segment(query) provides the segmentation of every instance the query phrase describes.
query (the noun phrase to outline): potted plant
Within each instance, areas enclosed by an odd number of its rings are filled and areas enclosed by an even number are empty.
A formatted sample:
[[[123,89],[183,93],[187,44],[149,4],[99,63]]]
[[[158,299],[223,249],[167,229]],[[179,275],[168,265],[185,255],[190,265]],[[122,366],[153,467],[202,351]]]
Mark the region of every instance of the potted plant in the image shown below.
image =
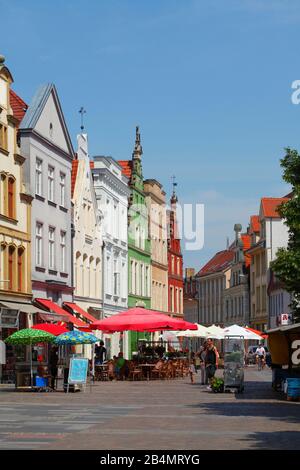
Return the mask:
[[[224,392],[224,380],[220,378],[213,378],[212,382],[211,383],[211,388],[214,393],[220,393]]]

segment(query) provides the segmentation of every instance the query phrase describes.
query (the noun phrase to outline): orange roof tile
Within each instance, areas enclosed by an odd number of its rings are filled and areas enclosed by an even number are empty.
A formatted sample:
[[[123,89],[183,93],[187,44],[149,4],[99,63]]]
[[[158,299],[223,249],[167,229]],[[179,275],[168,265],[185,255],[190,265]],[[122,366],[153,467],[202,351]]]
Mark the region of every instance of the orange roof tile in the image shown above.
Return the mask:
[[[90,169],[94,169],[94,161],[90,161]]]
[[[132,174],[132,161],[130,160],[119,160],[118,162],[122,168],[122,174],[130,179]]]
[[[259,233],[260,231],[260,222],[259,215],[252,215],[250,218],[250,233]]]
[[[28,108],[28,106],[11,88],[10,91],[10,104],[12,108],[14,117],[20,122],[21,122]]]
[[[72,167],[71,184],[71,196],[73,197],[76,181],[79,160],[78,159],[74,159],[73,161],[72,159]]]
[[[279,205],[284,202],[286,202],[290,199],[286,197],[284,198],[262,198],[261,200],[262,210],[264,217],[271,218],[280,218],[280,216],[277,210]]]
[[[234,252],[230,250],[224,250],[215,254],[211,260],[199,271],[197,275],[199,276],[203,276],[221,271],[222,271],[228,267],[232,261],[234,257]]]
[[[241,234],[241,238],[243,243],[243,249],[245,257],[245,263],[247,268],[250,264],[251,260],[251,255],[247,254],[246,251],[247,250],[250,248],[251,244],[251,235],[247,234]]]

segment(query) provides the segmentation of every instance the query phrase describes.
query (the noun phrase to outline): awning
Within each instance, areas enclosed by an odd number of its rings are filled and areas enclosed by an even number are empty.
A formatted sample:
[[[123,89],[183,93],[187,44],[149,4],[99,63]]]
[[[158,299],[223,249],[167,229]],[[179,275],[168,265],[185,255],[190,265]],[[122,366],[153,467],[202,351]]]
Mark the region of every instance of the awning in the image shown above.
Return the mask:
[[[25,304],[14,302],[6,302],[0,301],[0,307],[6,308],[7,309],[18,310],[25,313],[32,314],[36,313],[40,310],[39,309],[38,307],[35,307],[31,304]]]
[[[68,302],[64,302],[64,306],[70,309],[73,313],[77,313],[80,315],[81,315],[91,322],[93,323],[94,322],[98,320],[93,316],[84,310],[79,306],[75,303]]]
[[[35,301],[48,309],[49,311],[57,313],[57,314],[62,316],[67,317],[67,321],[73,323],[75,326],[80,327],[88,327],[88,324],[75,317],[69,313],[65,310],[64,310],[59,306],[55,303],[48,299],[38,298],[36,298]]]

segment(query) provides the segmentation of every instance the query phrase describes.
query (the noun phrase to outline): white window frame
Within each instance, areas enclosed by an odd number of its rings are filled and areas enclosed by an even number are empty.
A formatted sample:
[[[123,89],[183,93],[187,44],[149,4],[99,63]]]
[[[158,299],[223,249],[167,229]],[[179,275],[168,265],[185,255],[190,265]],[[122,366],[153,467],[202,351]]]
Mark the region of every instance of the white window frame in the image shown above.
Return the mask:
[[[48,200],[52,202],[54,202],[54,187],[55,169],[50,165],[48,165]]]
[[[61,272],[65,273],[66,271],[66,233],[65,231],[61,231],[60,234],[60,238],[61,256]]]
[[[41,196],[42,198],[43,192],[43,161],[41,158],[37,157],[36,156],[35,175],[35,194]]]
[[[36,222],[35,235],[35,260],[36,266],[42,266],[43,260],[43,224],[40,222]]]
[[[61,207],[65,207],[66,199],[66,191],[65,193],[66,185],[66,174],[62,172],[60,172],[60,205]]]
[[[48,257],[49,269],[54,270],[55,270],[55,227],[51,226],[49,226],[48,235],[49,248],[48,253]]]

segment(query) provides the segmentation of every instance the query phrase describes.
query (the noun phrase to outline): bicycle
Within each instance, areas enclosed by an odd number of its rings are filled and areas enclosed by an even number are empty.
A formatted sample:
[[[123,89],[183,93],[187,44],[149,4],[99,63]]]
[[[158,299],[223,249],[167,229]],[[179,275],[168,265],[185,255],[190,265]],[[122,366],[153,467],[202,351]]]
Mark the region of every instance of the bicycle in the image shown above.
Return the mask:
[[[258,371],[262,371],[260,370],[264,369],[265,365],[265,360],[264,356],[260,355],[257,355],[256,360],[258,368]]]

